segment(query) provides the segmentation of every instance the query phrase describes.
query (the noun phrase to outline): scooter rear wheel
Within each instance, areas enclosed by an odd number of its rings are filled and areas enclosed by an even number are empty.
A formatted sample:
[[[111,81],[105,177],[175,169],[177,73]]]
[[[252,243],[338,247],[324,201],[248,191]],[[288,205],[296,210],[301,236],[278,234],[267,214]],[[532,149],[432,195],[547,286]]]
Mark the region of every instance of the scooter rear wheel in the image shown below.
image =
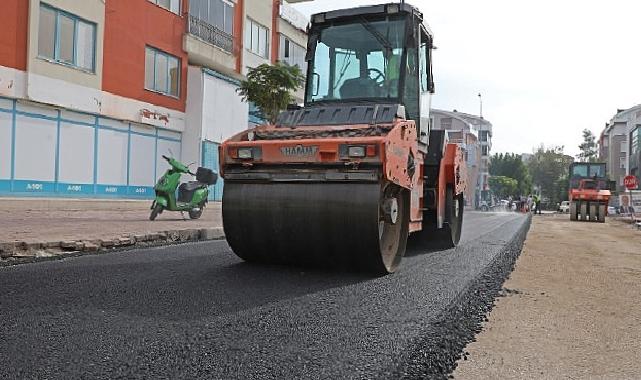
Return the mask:
[[[156,204],[153,208],[150,214],[149,219],[150,221],[154,221],[158,215],[162,212],[163,208],[162,205]]]
[[[200,218],[203,212],[203,207],[205,206],[199,206],[199,208],[195,209],[189,210],[189,215],[190,219],[194,220]]]

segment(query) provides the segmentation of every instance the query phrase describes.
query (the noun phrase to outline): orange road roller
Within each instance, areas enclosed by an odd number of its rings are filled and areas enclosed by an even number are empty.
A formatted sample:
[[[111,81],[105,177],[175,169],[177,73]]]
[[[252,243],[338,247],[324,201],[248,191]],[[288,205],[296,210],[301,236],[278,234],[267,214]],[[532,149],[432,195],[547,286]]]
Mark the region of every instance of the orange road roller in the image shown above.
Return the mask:
[[[411,5],[398,3],[363,7],[319,13],[312,16],[306,59],[308,68],[304,105],[283,111],[275,124],[266,124],[242,132],[225,141],[220,148],[221,174],[225,180],[222,205],[224,232],[234,253],[246,261],[253,262],[334,268],[383,274],[394,272],[401,262],[410,235],[420,244],[446,249],[458,244],[462,231],[466,169],[461,146],[447,143],[445,131],[431,130],[429,112],[434,85],[431,66],[433,45],[432,33],[423,22],[423,15]]]

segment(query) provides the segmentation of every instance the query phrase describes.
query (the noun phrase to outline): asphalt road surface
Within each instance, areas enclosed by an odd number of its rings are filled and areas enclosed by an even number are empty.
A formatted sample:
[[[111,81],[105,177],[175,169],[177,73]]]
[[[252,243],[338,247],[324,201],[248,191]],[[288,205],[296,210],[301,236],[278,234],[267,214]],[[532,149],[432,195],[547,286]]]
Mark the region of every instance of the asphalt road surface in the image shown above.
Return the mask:
[[[409,251],[398,273],[378,278],[352,274],[305,271],[287,267],[249,265],[237,258],[223,241],[190,244],[66,259],[59,261],[0,268],[0,352],[3,356],[0,378],[218,378],[222,379],[279,378],[383,378],[416,376],[432,364],[423,352],[439,352],[429,335],[450,336],[442,327],[454,306],[479,278],[500,264],[508,246],[519,246],[530,221],[521,213],[470,213],[465,216],[462,242],[456,249],[430,252]]]

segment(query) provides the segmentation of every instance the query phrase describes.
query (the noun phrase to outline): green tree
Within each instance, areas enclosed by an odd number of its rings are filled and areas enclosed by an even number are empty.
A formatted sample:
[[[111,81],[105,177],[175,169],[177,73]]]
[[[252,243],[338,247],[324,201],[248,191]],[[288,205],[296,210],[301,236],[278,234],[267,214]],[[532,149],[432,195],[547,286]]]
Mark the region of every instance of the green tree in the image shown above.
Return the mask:
[[[528,167],[523,163],[521,155],[510,153],[497,153],[492,156],[490,162],[489,171],[491,176],[502,176],[511,178],[517,181],[517,191],[513,195],[521,195],[530,194],[532,187],[532,183]]]
[[[542,197],[548,199],[550,204],[553,205],[567,198],[568,177],[568,170],[569,166],[573,161],[573,157],[563,154],[564,146],[546,148],[541,144],[535,151],[528,163],[529,170],[531,174],[533,182],[540,190]]]
[[[490,187],[499,198],[507,198],[510,196],[518,196],[518,181],[512,178],[504,176],[492,176],[488,179]]]
[[[578,160],[582,162],[596,162],[598,154],[597,149],[596,138],[594,134],[588,129],[582,130],[583,142],[579,146],[580,152],[577,156]]]
[[[292,66],[278,62],[274,65],[262,64],[254,68],[249,69],[246,80],[242,81],[237,91],[244,101],[249,101],[254,103],[261,113],[261,117],[273,124],[276,123],[278,115],[282,110],[286,109],[287,105],[293,102],[292,92],[302,87],[304,82],[304,76],[298,66]]]

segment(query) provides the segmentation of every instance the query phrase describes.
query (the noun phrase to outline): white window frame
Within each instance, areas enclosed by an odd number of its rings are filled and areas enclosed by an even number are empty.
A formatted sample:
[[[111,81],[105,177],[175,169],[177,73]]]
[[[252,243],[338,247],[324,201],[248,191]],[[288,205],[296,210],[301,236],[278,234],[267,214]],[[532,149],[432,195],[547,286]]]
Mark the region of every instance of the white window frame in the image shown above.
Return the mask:
[[[75,15],[45,3],[40,3],[39,11],[41,16],[43,8],[53,12],[55,17],[53,35],[53,56],[49,56],[41,54],[40,46],[38,46],[38,57],[42,59],[78,69],[90,73],[95,73],[96,67],[96,23],[86,20]],[[60,57],[60,22],[61,16],[72,20],[73,24],[72,58],[71,62]],[[82,54],[78,45],[78,39],[79,25],[84,25],[91,27],[92,36],[91,67],[81,66],[79,63],[79,58]],[[39,23],[38,35],[38,39],[40,38],[41,28]]]
[[[270,55],[270,44],[271,34],[269,28],[259,23],[248,17],[247,17],[246,21],[245,32],[245,48],[252,53],[262,58],[269,59]],[[260,39],[261,33],[264,29],[265,33],[265,39],[264,43],[265,53],[263,56],[260,52],[262,47]],[[256,37],[256,46],[254,46],[254,27],[255,25],[258,33]]]
[[[189,14],[194,17],[214,27],[219,31],[233,37],[234,31],[236,5],[234,2],[227,0],[191,0],[189,3]],[[221,3],[223,10],[222,25],[217,24],[216,22],[209,17],[212,11],[213,1]],[[232,16],[228,21],[227,16]],[[199,2],[201,1],[206,1],[203,3]]]
[[[280,33],[279,60],[293,66],[296,65],[305,73],[307,67],[305,59],[306,53],[306,48],[299,44],[295,43],[292,39],[285,35],[286,34]]]
[[[178,15],[181,15],[181,6],[182,1],[180,0],[169,0],[169,7],[166,7],[158,2],[162,0],[147,0],[159,7]]]
[[[145,48],[145,79],[144,88],[149,91],[155,92],[163,95],[175,98],[180,98],[181,90],[181,85],[182,63],[180,58],[170,54],[151,46],[147,45]],[[156,83],[158,80],[156,69],[156,63],[158,56],[163,56],[167,58],[167,72],[165,73],[166,77],[166,85],[164,89],[159,87]],[[176,94],[171,93],[171,75],[170,73],[171,67],[169,63],[171,59],[175,59],[177,63],[178,73]],[[148,52],[153,52],[154,56],[153,63],[153,85],[149,86],[147,82],[147,75],[148,71],[147,60],[146,62]]]

